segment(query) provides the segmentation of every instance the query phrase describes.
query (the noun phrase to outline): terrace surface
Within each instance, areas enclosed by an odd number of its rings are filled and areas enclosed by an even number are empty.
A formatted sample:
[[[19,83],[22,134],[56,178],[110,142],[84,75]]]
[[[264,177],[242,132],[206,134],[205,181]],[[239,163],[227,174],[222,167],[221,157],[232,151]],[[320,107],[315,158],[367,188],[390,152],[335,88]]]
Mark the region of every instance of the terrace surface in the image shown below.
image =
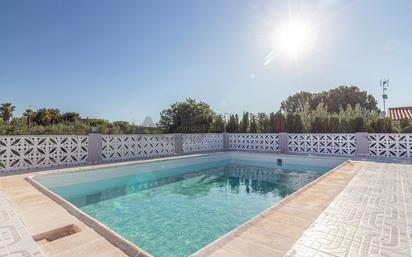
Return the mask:
[[[193,256],[230,257],[257,256],[306,256],[412,256],[412,165],[381,163],[362,161],[352,161],[328,173],[290,197],[198,252]],[[122,251],[55,202],[28,183],[24,178],[33,174],[0,177],[0,189],[5,195],[14,211],[21,219],[27,229],[29,235],[36,239],[38,245],[46,256],[62,257],[67,256],[85,257],[102,256],[128,256]],[[81,231],[55,240],[42,240],[49,232],[73,225]],[[0,234],[0,242],[4,242],[4,234]],[[0,227],[4,225],[0,220]]]

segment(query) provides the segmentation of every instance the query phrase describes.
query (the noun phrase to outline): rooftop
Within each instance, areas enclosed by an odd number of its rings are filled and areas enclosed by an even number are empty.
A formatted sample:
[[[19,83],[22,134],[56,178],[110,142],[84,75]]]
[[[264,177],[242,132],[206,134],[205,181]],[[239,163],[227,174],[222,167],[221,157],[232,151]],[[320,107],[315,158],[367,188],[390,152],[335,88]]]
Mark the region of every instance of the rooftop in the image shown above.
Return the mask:
[[[404,118],[408,119],[412,119],[412,107],[396,107],[392,108],[389,108],[389,117],[394,121],[399,121],[399,120]]]

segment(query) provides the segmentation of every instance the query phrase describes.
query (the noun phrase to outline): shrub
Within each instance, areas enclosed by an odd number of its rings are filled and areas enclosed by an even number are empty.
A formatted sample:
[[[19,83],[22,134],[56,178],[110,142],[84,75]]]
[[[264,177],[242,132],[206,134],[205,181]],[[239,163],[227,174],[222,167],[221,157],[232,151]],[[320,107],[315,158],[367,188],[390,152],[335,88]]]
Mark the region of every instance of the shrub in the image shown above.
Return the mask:
[[[356,117],[351,119],[350,118],[349,125],[350,132],[354,133],[359,132],[364,132],[368,131],[366,129],[365,122],[363,117]]]
[[[295,113],[288,113],[287,116],[287,118],[288,132],[293,133],[303,133],[304,129],[302,120],[300,115]]]
[[[401,133],[412,133],[412,126],[408,126],[410,127],[406,127],[401,130]]]
[[[286,119],[283,114],[279,111],[274,116],[274,126],[273,131],[274,133],[285,132],[287,131],[287,123]]]
[[[393,132],[392,123],[391,119],[389,118],[385,118],[383,119],[379,119],[373,120],[370,124],[369,132],[380,133],[389,133]]]
[[[404,131],[402,130],[411,126],[411,125],[408,119],[404,118],[402,118],[399,122],[398,126],[400,131]]]
[[[337,133],[339,129],[339,118],[335,117],[330,117],[328,123],[328,133]]]

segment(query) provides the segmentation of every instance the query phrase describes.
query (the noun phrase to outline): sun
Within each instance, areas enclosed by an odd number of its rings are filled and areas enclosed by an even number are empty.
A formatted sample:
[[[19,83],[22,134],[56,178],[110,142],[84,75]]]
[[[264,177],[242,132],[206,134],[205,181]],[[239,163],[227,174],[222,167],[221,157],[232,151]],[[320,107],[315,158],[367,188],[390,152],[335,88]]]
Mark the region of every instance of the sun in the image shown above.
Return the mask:
[[[275,35],[276,48],[280,51],[284,53],[289,56],[296,57],[305,51],[309,48],[313,37],[312,33],[312,29],[309,23],[304,21],[297,20],[293,20],[281,25]]]

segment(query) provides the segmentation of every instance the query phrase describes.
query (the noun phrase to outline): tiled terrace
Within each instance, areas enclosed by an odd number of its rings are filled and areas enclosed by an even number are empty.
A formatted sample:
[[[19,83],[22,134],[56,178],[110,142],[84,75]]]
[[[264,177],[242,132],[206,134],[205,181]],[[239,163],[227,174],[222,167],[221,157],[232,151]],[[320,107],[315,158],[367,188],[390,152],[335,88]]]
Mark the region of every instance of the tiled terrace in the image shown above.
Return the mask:
[[[403,257],[412,256],[412,165],[407,165],[367,163],[353,179],[343,191],[326,209],[316,220],[288,253],[288,257],[297,256],[322,256],[326,257],[341,256],[349,256],[353,257],[362,256],[380,256]]]
[[[412,256],[412,165],[369,162],[370,161],[351,161],[320,178],[277,205],[194,255],[197,256],[232,257],[251,256],[255,257],[298,256],[322,256],[326,257],[355,256]],[[61,257],[66,256],[86,257],[95,256],[128,256],[122,251],[49,198],[34,188],[25,178],[31,173],[0,178],[0,188],[9,200],[14,212],[20,217],[27,229],[26,239],[29,244],[21,249],[37,249],[34,241],[29,238],[34,237],[39,248],[43,251],[45,256]],[[41,240],[43,233],[72,224],[76,225],[82,231],[54,240]],[[15,256],[4,247],[9,234],[0,233],[0,256]],[[23,255],[41,257],[41,251],[33,250],[33,255]],[[7,224],[0,220],[0,228]],[[10,210],[2,200],[2,208],[6,207]]]

